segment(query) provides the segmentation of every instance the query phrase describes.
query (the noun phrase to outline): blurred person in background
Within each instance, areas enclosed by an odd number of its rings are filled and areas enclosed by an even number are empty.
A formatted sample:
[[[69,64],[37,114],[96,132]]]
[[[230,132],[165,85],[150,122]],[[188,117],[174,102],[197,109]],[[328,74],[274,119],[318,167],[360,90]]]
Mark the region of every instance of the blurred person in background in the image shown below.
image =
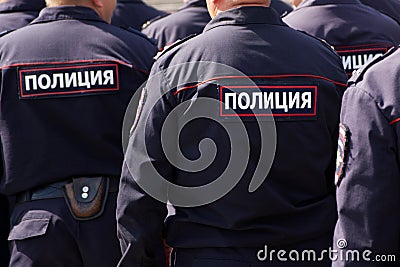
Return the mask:
[[[193,34],[201,34],[205,26],[211,19],[208,13],[206,5],[206,0],[184,0],[185,4],[176,12],[170,15],[163,17],[161,16],[149,21],[143,25],[142,32],[152,38],[157,40],[158,46],[161,50],[166,46],[170,45],[179,40],[181,40]],[[273,8],[281,15],[289,13],[293,8],[282,0],[271,0],[271,7]]]
[[[47,7],[26,27],[4,34],[0,39],[0,104],[2,155],[4,174],[0,180],[0,193],[16,197],[16,204],[11,213],[11,230],[8,238],[11,250],[10,266],[17,267],[42,266],[71,266],[82,267],[115,266],[121,256],[116,233],[115,206],[123,155],[121,140],[122,123],[126,108],[132,95],[147,78],[157,48],[139,31],[129,31],[109,24],[115,5],[115,0],[47,0]]]

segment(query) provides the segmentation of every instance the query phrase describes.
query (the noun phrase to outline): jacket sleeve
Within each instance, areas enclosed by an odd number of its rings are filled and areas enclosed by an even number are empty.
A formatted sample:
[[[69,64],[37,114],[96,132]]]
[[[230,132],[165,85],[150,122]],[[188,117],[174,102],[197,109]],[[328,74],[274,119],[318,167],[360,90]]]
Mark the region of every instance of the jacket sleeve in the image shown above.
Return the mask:
[[[337,155],[343,159],[344,166],[342,175],[337,188],[337,197],[339,218],[335,230],[333,248],[338,251],[337,258],[333,257],[333,266],[380,266],[387,264],[387,262],[380,262],[380,255],[387,255],[396,254],[399,248],[400,204],[399,198],[400,194],[399,190],[400,186],[398,134],[400,129],[398,124],[391,124],[391,122],[379,107],[374,98],[361,88],[351,87],[346,92],[343,99],[341,118],[342,126],[347,127],[346,142],[342,140],[344,147],[344,152]],[[359,255],[359,260],[346,260],[346,255],[350,255],[355,249]]]
[[[163,152],[160,135],[164,120],[172,109],[169,97],[159,93],[164,90],[156,87],[161,86],[159,82],[148,82],[141,101],[142,109],[140,103],[137,113],[137,122],[130,139],[123,166],[117,205],[117,229],[123,256],[118,266],[157,267],[164,267],[166,263],[163,236],[164,221],[167,215],[166,198],[157,200],[153,196],[154,192],[142,189],[144,184],[158,190],[162,196],[168,189],[158,183],[158,174],[167,180],[172,180],[174,169]]]

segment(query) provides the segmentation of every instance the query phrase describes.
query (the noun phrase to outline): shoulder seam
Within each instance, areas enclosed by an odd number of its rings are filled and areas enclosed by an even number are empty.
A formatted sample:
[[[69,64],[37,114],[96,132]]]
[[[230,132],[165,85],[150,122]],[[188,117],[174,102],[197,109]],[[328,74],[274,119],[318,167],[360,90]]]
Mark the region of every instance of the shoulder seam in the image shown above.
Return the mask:
[[[351,84],[355,84],[361,81],[364,76],[364,75],[368,70],[369,69],[379,62],[383,60],[396,51],[399,47],[400,46],[394,46],[390,48],[389,49],[385,54],[384,54],[376,58],[362,67],[354,73],[353,72],[353,76],[349,79],[348,83]]]

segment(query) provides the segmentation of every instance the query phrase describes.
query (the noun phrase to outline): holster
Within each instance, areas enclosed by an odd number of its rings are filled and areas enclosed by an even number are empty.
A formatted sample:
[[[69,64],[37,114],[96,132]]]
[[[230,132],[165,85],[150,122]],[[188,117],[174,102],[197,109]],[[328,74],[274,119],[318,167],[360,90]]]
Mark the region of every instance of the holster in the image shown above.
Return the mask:
[[[105,177],[82,177],[80,178],[73,178],[71,182],[66,184],[64,188],[64,195],[68,206],[70,210],[73,217],[77,220],[91,220],[98,217],[102,215],[107,199],[109,188],[109,178]]]

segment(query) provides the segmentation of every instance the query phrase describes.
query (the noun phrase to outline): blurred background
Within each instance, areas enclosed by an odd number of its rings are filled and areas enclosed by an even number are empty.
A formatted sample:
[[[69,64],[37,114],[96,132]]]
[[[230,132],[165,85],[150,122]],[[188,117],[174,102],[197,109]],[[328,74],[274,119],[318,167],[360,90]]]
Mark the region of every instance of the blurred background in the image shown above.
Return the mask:
[[[175,11],[182,5],[183,1],[184,0],[145,0],[143,1],[159,9],[171,12],[174,11]],[[284,0],[285,2],[290,3],[290,0]]]

